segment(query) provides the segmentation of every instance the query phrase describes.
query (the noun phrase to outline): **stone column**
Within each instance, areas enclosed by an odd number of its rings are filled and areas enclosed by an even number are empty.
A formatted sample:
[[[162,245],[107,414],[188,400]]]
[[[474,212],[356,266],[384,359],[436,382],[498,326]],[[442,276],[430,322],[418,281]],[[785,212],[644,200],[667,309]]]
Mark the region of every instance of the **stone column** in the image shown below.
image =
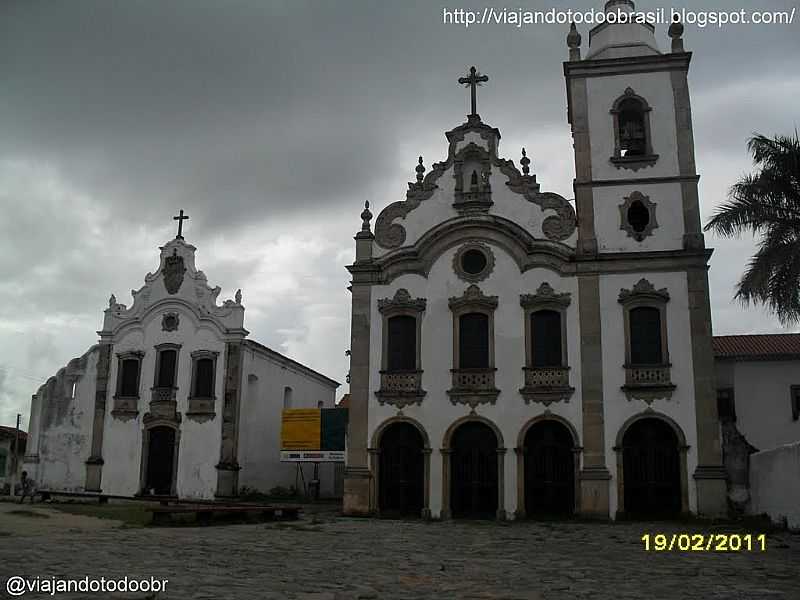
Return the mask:
[[[374,236],[369,229],[366,209],[362,216],[366,225],[356,236],[356,262],[348,268],[353,276],[351,288],[352,298],[350,359],[350,404],[348,414],[347,456],[344,483],[343,512],[348,515],[361,516],[372,514],[376,507],[371,504],[371,488],[373,481],[368,461],[368,408],[370,397],[370,329],[373,273],[372,260],[372,245]]]
[[[579,314],[581,349],[582,416],[583,424],[583,467],[580,473],[580,512],[584,517],[609,518],[609,484],[611,477],[605,463],[603,388],[603,362],[599,281],[599,275],[580,275],[578,279],[579,295]]]
[[[86,462],[86,470],[85,491],[101,492],[102,469],[104,462],[102,455],[104,430],[104,420],[105,416],[112,347],[112,343],[100,343],[98,349],[95,388],[95,407],[92,427],[91,452]]]
[[[687,270],[692,351],[695,406],[697,433],[697,452],[698,464],[693,476],[696,482],[697,492],[697,513],[704,516],[723,516],[727,514],[727,473],[723,465],[720,437],[720,427],[717,410],[710,306],[708,286],[707,266]]]
[[[217,473],[217,487],[215,497],[233,497],[238,496],[238,476],[240,469],[238,461],[238,440],[240,395],[242,375],[242,342],[227,342],[226,347],[226,357],[222,417],[222,432],[220,456],[220,462],[216,465]]]

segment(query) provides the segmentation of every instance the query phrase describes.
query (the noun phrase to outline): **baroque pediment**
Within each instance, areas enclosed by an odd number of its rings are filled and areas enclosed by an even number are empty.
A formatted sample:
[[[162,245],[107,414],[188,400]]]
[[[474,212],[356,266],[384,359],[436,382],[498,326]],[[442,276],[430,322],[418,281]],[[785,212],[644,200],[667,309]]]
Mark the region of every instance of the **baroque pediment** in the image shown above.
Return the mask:
[[[576,229],[576,213],[570,202],[559,194],[541,191],[535,175],[529,173],[530,160],[524,154],[521,161],[523,172],[516,168],[514,161],[498,157],[499,130],[483,123],[478,115],[471,115],[467,122],[446,133],[449,144],[446,161],[434,163],[426,174],[421,156],[417,169],[417,180],[408,184],[406,199],[392,203],[380,212],[375,222],[375,242],[379,247],[389,250],[402,247],[416,239],[409,239],[408,226],[405,222],[410,213],[432,199],[438,190],[450,189],[450,183],[441,177],[446,174],[455,178],[453,198],[445,198],[460,215],[493,214],[496,210],[492,196],[497,193],[499,183],[526,201],[536,205],[542,212],[541,232],[532,230],[534,237],[556,242],[564,242],[573,235]],[[424,232],[416,231],[413,235],[418,239]]]
[[[209,286],[206,275],[195,266],[195,247],[181,238],[175,238],[160,248],[160,262],[157,271],[146,274],[144,285],[138,289],[131,290],[133,301],[130,307],[118,302],[116,296],[112,293],[105,314],[102,335],[110,335],[124,325],[133,322],[140,321],[155,305],[178,304],[191,307],[197,316],[215,321],[222,330],[243,331],[244,308],[241,301],[241,291],[237,291],[235,298],[226,300],[221,304],[216,304],[222,288]]]

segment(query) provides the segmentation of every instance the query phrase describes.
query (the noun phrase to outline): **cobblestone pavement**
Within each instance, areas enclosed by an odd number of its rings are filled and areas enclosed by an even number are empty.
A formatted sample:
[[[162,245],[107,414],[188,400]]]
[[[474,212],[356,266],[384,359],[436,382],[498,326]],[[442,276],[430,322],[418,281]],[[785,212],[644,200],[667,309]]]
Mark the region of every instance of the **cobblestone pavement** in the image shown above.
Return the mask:
[[[97,529],[68,531],[59,528],[46,535],[4,535],[0,539],[0,579],[4,588],[7,577],[156,577],[170,580],[159,599],[247,599],[338,600],[517,599],[521,600],[606,599],[800,600],[800,535],[787,533],[768,534],[766,552],[713,553],[645,552],[641,538],[644,532],[727,532],[731,527],[654,523],[523,522],[504,524],[485,522],[420,522],[352,519],[327,515],[289,522],[199,527]],[[56,598],[142,598],[146,595],[58,594]]]

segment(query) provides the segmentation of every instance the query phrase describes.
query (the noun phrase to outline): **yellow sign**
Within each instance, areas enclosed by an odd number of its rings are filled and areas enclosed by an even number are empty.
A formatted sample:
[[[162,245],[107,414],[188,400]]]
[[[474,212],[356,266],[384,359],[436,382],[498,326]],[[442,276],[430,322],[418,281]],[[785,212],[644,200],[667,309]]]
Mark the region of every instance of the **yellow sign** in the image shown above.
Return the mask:
[[[281,450],[319,450],[321,435],[321,411],[317,409],[284,409],[282,417],[281,440]]]

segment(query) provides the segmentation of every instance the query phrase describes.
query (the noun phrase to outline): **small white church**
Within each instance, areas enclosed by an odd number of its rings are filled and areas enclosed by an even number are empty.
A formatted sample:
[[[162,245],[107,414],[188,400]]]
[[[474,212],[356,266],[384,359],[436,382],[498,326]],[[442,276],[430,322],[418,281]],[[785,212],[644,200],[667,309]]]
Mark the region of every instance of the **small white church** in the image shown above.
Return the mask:
[[[505,519],[554,514],[611,518],[634,515],[720,515],[726,513],[726,474],[722,461],[716,400],[707,268],[710,255],[702,234],[687,76],[692,53],[684,51],[680,23],[670,25],[671,49],[662,52],[651,24],[603,24],[592,28],[584,55],[575,25],[568,34],[569,60],[563,64],[575,157],[574,202],[543,189],[523,148],[517,164],[499,154],[500,131],[483,121],[476,108],[476,87],[489,79],[473,68],[458,81],[471,89],[471,109],[466,122],[447,132],[447,157],[427,168],[421,156],[405,199],[387,205],[374,221],[367,205],[352,266],[352,315],[350,413],[344,509],[347,514],[420,515],[431,518],[482,517]],[[634,11],[631,0],[609,0],[605,11]]]
[[[285,408],[332,408],[339,383],[281,354],[247,338],[241,292],[217,305],[220,287],[209,287],[205,274],[195,267],[195,247],[184,240],[182,233],[184,214],[180,211],[178,236],[161,247],[159,269],[146,275],[143,287],[132,291],[133,303],[129,308],[111,295],[97,343],[48,380],[32,397],[29,436],[23,467],[41,488],[63,491],[96,492],[121,496],[173,496],[202,499],[237,497],[242,488],[266,493],[277,485],[287,488],[296,484],[296,465],[280,462],[281,411]],[[320,494],[333,495],[333,468],[320,468]]]

